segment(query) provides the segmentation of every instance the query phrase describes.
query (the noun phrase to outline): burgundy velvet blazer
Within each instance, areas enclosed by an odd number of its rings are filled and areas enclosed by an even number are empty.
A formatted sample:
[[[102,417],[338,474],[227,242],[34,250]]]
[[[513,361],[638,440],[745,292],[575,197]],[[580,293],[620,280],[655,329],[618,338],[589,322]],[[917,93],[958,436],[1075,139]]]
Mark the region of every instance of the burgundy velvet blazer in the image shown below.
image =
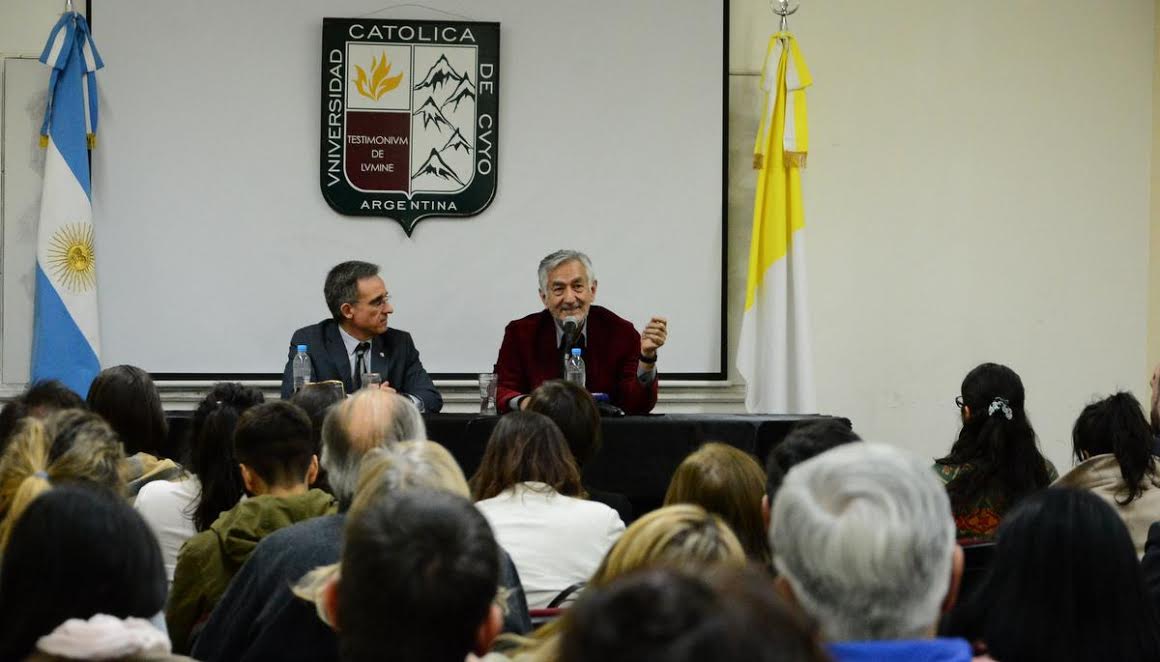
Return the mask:
[[[637,376],[641,338],[634,326],[605,308],[594,305],[589,310],[586,325],[586,348],[583,355],[586,365],[586,387],[590,393],[607,393],[613,403],[628,413],[640,414],[649,412],[656,405],[658,384],[656,377],[649,385],[642,385]],[[562,378],[562,353],[557,346],[555,322],[547,309],[511,322],[507,325],[495,367],[498,377],[497,402],[501,411],[510,411],[509,402],[515,396],[528,394],[544,381]]]

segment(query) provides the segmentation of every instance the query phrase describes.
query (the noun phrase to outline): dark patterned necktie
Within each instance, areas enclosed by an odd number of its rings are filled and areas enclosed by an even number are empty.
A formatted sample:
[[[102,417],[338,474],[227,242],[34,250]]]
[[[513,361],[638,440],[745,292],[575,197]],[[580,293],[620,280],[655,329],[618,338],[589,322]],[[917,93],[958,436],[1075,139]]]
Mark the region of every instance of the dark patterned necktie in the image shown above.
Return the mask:
[[[370,343],[365,341],[359,343],[356,347],[356,358],[354,375],[352,375],[352,382],[357,390],[362,387],[361,379],[366,370],[366,366],[364,356],[370,347]]]

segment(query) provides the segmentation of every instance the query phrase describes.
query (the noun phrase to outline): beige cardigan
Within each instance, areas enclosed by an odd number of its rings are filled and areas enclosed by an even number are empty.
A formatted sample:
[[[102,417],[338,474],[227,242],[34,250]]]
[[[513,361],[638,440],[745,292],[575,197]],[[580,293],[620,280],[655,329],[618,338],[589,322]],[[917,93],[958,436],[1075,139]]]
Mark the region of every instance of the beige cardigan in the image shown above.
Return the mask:
[[[1116,500],[1126,498],[1127,492],[1118,462],[1112,453],[1093,456],[1077,465],[1069,472],[1053,483],[1052,487],[1069,487],[1089,490],[1106,501],[1118,512],[1128,528],[1138,556],[1142,557],[1151,524],[1160,520],[1160,487],[1146,478],[1143,485],[1144,490],[1140,496],[1123,506]]]

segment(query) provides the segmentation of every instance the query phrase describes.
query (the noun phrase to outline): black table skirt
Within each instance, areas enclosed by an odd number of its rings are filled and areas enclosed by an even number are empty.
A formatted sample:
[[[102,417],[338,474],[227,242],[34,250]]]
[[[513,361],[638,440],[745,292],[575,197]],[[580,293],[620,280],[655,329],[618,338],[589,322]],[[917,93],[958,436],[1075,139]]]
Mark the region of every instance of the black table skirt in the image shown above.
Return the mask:
[[[603,447],[585,468],[584,482],[593,488],[625,494],[629,499],[637,516],[660,506],[672,474],[683,459],[705,442],[717,441],[729,444],[755,456],[763,466],[770,449],[782,440],[797,423],[826,417],[816,416],[694,415],[669,414],[602,419]],[[429,439],[442,443],[452,453],[469,478],[478,467],[488,438],[498,418],[466,414],[439,414],[426,416]]]
[[[624,494],[628,497],[637,516],[660,506],[672,474],[685,457],[705,442],[719,441],[753,454],[763,466],[768,452],[799,422],[828,418],[824,416],[686,414],[667,414],[602,419],[603,447],[585,469],[584,482],[592,488]],[[499,418],[472,414],[430,414],[425,416],[429,439],[439,442],[449,450],[469,478],[478,468],[489,436]],[[169,416],[172,440],[185,439],[190,412],[172,412]]]

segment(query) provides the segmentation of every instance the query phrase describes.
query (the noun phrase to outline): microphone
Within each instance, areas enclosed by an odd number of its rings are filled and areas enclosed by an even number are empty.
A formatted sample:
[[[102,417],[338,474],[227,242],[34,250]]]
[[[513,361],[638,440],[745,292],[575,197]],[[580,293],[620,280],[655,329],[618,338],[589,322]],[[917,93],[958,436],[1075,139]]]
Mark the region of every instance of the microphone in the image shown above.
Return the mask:
[[[568,316],[563,321],[563,338],[565,350],[570,351],[577,341],[579,334],[579,320],[573,316]]]

